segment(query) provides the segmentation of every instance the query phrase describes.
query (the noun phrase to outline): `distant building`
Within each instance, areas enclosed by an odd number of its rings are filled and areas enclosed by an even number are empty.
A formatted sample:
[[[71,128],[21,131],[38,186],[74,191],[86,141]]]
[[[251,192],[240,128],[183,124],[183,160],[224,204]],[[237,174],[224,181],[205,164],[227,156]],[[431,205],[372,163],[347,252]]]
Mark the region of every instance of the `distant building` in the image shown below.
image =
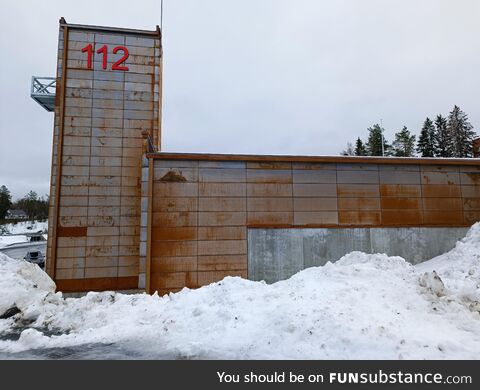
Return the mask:
[[[8,210],[5,217],[6,220],[28,220],[28,216],[25,211],[21,210]]]

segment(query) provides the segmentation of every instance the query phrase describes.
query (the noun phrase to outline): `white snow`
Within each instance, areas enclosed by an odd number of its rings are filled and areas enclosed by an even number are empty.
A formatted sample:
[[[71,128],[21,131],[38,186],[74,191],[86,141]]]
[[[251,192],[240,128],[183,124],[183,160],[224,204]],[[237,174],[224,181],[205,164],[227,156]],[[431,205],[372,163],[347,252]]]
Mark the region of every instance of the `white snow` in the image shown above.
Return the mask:
[[[48,221],[25,221],[23,222],[14,223],[8,224],[2,225],[2,226],[8,234],[17,235],[28,233],[32,233],[36,232],[41,231],[46,233],[48,229]]]
[[[269,285],[231,277],[197,290],[187,290],[161,297],[143,294],[89,293],[85,297],[64,299],[60,293],[54,294],[52,282],[44,279],[31,265],[0,257],[0,310],[15,305],[23,311],[14,317],[0,321],[0,339],[26,318],[33,321],[17,341],[7,340],[0,341],[0,352],[15,352],[41,348],[69,347],[93,343],[113,343],[124,345],[145,355],[176,358],[251,359],[478,359],[480,348],[480,224],[475,224],[465,238],[449,253],[415,267],[399,257],[390,257],[380,254],[350,253],[336,263],[302,271],[288,280]],[[48,337],[40,331],[46,328],[64,333]]]
[[[10,245],[20,243],[24,243],[30,241],[26,235],[28,233],[35,233],[41,231],[45,233],[49,230],[48,229],[48,221],[25,221],[22,222],[0,225],[0,232],[3,232],[0,235],[0,249]],[[47,236],[44,234],[45,239]]]
[[[0,249],[10,245],[20,243],[24,243],[28,242],[28,240],[27,236],[23,235],[15,235],[1,236],[0,234]]]

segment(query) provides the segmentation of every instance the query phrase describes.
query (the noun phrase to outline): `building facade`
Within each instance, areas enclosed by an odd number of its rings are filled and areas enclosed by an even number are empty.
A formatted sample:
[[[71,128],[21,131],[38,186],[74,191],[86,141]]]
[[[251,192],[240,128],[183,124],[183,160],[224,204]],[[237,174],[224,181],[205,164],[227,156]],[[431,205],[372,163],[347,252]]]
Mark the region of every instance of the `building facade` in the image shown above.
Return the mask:
[[[161,152],[161,100],[162,52],[160,31],[143,31],[72,25],[61,20],[60,28],[49,232],[47,270],[61,291],[117,290],[141,289],[150,292],[168,293],[185,287],[196,288],[232,276],[272,282],[283,279],[304,268],[338,260],[343,255],[354,250],[402,255],[412,262],[425,260],[452,248],[454,244],[480,216],[480,161],[472,159],[333,157],[178,154]]]

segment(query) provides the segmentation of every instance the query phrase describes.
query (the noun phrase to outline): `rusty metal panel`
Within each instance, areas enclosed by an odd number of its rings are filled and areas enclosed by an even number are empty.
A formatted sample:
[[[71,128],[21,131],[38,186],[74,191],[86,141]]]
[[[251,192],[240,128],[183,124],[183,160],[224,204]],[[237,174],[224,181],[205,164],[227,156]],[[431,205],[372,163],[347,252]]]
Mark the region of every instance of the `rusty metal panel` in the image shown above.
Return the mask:
[[[370,171],[366,170],[364,171],[352,170],[354,171],[346,170],[339,170],[337,173],[337,182],[344,184],[374,184],[379,182],[379,175],[376,170]]]
[[[380,196],[379,185],[375,184],[338,184],[338,197],[363,197],[367,198],[378,197]]]
[[[154,212],[152,216],[153,224],[154,226],[173,227],[182,227],[197,226],[197,212]]]
[[[185,256],[197,256],[197,241],[152,241],[152,257],[160,257],[164,256],[168,257]]]
[[[166,292],[170,292],[172,288],[178,288],[180,289],[185,287],[194,288],[198,287],[197,280],[197,272],[174,272],[168,273],[160,272],[156,272],[151,274],[152,284],[154,286],[154,290],[168,289]]]
[[[204,197],[246,197],[247,187],[245,183],[199,183],[199,196]]]
[[[423,198],[423,210],[447,210],[451,211],[456,210],[463,210],[463,203],[461,198]]]
[[[275,198],[247,198],[247,208],[249,212],[254,212],[258,211],[263,212],[282,212],[293,211],[293,198]]]
[[[247,237],[247,230],[246,226],[234,226],[236,227],[228,226],[222,226],[218,227],[198,227],[198,240],[208,241],[209,240],[245,240]]]
[[[337,184],[293,184],[293,197],[313,197],[317,198],[328,197],[337,197]]]
[[[410,185],[388,184],[380,184],[380,193],[382,197],[422,197],[422,189],[420,185]]]
[[[245,170],[241,169],[236,169],[222,168],[218,169],[212,168],[199,168],[198,177],[199,182],[205,182],[228,183],[246,183],[246,177]]]
[[[461,172],[460,175],[460,180],[462,185],[471,185],[480,186],[480,172]]]
[[[197,240],[197,227],[175,227],[171,228],[165,227],[154,227],[152,230],[152,241],[182,241]]]
[[[198,271],[246,271],[248,262],[247,255],[225,255],[203,256],[198,256]]]
[[[296,197],[293,199],[294,205],[294,211],[336,211],[338,208],[337,201],[337,197],[323,198],[304,198]]]
[[[415,172],[399,170],[380,170],[379,175],[379,179],[381,184],[407,185],[417,185],[421,184],[420,172],[418,171]]]
[[[462,211],[424,211],[423,216],[423,220],[424,224],[431,225],[457,226],[462,224],[464,219]]]
[[[337,179],[337,174],[336,170],[320,170],[314,169],[308,170],[304,169],[304,170],[295,169],[293,172],[293,183],[297,183],[314,184],[318,183],[321,184],[336,183]]]
[[[154,257],[152,260],[152,273],[173,273],[180,272],[197,271],[197,256],[179,256],[177,257]]]
[[[480,198],[464,198],[463,201],[464,210],[480,210]]]
[[[223,198],[206,198],[202,197],[198,199],[198,210],[201,211],[247,211],[247,203],[246,198],[239,197],[237,198],[231,198],[227,197]]]
[[[198,226],[244,226],[246,223],[246,212],[198,212]]]
[[[291,197],[293,189],[292,184],[288,184],[258,183],[247,183],[247,197]]]
[[[247,169],[247,183],[277,183],[279,184],[292,183],[292,170],[267,169]]]
[[[250,226],[289,226],[293,225],[294,221],[294,215],[293,211],[288,212],[284,211],[280,212],[271,212],[273,211],[265,212],[250,212],[250,210],[247,214],[247,224]]]
[[[344,225],[381,225],[381,211],[339,211],[338,216],[339,224]]]
[[[406,226],[410,225],[415,226],[419,226],[423,224],[422,214],[422,210],[415,210],[403,209],[398,210],[392,209],[394,210],[382,210],[382,224],[389,226]]]
[[[224,255],[235,255],[240,254],[247,255],[247,240],[219,240],[217,241],[198,241],[198,255],[201,256]]]
[[[422,193],[423,197],[427,198],[454,197],[461,197],[461,190],[460,186],[452,185],[422,185]]]
[[[338,198],[338,210],[380,210],[380,198]]]
[[[298,226],[311,225],[315,226],[326,225],[336,225],[339,223],[338,214],[339,213],[331,211],[313,212],[300,212],[294,211],[294,225]]]
[[[458,172],[442,171],[431,172],[427,171],[422,171],[421,177],[423,185],[460,185],[460,176]]]
[[[383,210],[404,210],[415,209],[422,210],[422,202],[421,198],[407,197],[381,197],[381,206]]]

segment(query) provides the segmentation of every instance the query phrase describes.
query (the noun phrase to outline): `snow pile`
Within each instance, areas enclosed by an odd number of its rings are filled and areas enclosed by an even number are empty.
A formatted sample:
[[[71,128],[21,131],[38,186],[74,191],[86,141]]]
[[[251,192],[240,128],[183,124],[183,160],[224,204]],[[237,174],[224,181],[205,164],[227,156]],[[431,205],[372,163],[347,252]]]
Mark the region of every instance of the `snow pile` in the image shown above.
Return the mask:
[[[402,258],[353,252],[335,263],[302,271],[288,280],[269,285],[231,277],[197,290],[188,290],[162,297],[142,294],[126,295],[111,293],[90,293],[82,298],[63,299],[60,293],[53,294],[52,285],[47,283],[34,290],[30,279],[38,274],[19,271],[18,264],[12,267],[14,277],[3,271],[0,277],[0,291],[11,289],[10,304],[17,296],[33,295],[32,303],[19,303],[22,312],[7,320],[0,320],[0,338],[27,315],[33,322],[22,333],[18,341],[0,340],[0,351],[11,352],[40,348],[69,347],[94,343],[112,343],[125,346],[147,357],[239,359],[476,359],[480,348],[480,315],[475,305],[478,297],[478,274],[480,243],[480,225],[475,225],[467,237],[450,252],[416,269]],[[48,336],[39,331],[46,328],[63,334]]]
[[[54,293],[55,289],[55,283],[37,265],[22,261],[13,260],[0,252],[0,317],[8,310],[15,307],[22,311],[24,318],[37,318],[40,314],[44,307],[43,302],[44,297]]]
[[[477,223],[470,229],[465,238],[458,242],[453,250],[445,254],[439,256],[429,261],[416,266],[417,270],[421,272],[426,272],[430,274],[434,272],[440,275],[442,281],[447,295],[446,299],[455,299],[469,307],[473,311],[480,312],[480,223]]]

